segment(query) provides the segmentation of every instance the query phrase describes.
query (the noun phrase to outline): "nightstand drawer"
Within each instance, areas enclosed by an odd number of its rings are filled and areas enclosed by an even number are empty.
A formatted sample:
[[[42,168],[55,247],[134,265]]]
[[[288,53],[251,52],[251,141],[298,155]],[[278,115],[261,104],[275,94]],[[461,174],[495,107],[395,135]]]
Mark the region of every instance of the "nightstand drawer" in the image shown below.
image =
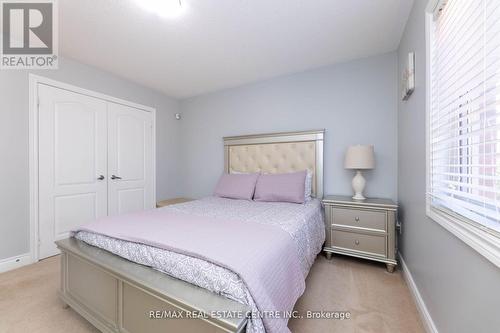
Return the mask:
[[[333,224],[349,226],[374,229],[383,231],[387,231],[386,222],[386,212],[371,211],[358,209],[348,208],[339,208],[335,207],[333,210]]]
[[[344,231],[338,230],[332,230],[331,232],[332,246],[346,249],[350,250],[363,252],[379,256],[386,257],[386,240],[385,236],[371,235],[353,232]]]

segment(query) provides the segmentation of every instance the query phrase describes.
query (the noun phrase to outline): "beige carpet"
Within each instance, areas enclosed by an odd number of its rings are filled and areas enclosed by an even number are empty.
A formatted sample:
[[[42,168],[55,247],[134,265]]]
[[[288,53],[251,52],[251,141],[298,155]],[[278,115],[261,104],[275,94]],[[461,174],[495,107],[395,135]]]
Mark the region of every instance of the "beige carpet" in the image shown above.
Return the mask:
[[[415,305],[407,287],[399,271],[392,274],[386,272],[384,265],[335,255],[332,261],[326,260],[323,256],[319,256],[311,271],[307,280],[307,288],[305,293],[296,305],[296,310],[304,312],[308,310],[329,311],[350,311],[351,319],[340,320],[326,319],[291,319],[289,326],[292,332],[374,332],[378,333],[385,332],[424,332]],[[99,332],[71,309],[64,309],[56,294],[59,283],[59,257],[54,257],[16,270],[0,274],[0,333],[43,333],[62,333]]]

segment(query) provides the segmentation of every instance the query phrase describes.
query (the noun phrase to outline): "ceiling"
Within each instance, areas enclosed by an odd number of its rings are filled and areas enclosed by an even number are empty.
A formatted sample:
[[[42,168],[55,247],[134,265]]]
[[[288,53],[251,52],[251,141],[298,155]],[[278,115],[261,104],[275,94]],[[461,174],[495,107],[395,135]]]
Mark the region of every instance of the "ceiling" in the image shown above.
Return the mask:
[[[184,98],[235,86],[344,61],[392,51],[397,49],[413,0],[182,0],[182,13],[176,17],[162,17],[139,6],[139,0],[63,0],[59,2],[59,39],[61,55],[104,70],[177,98]]]

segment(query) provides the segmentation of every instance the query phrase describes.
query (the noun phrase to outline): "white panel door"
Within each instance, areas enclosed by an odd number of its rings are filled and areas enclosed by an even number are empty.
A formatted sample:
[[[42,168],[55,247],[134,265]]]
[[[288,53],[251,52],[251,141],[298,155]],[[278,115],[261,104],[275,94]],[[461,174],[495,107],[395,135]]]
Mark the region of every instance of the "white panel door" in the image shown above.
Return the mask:
[[[113,103],[108,103],[108,212],[110,216],[154,208],[153,163],[153,117],[152,113],[131,107]]]
[[[107,215],[107,105],[105,101],[65,90],[40,84],[39,89],[39,251],[40,259],[59,253],[53,241],[68,237],[71,229],[100,217]]]

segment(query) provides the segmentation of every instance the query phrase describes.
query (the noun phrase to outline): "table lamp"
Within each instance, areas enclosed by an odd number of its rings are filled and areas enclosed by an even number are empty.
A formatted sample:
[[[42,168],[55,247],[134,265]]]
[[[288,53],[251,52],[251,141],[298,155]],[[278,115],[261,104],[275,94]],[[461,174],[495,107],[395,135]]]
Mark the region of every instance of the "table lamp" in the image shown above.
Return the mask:
[[[350,146],[347,150],[345,158],[344,167],[347,169],[351,169],[356,170],[356,174],[352,180],[352,186],[355,193],[352,198],[356,200],[364,200],[363,192],[366,182],[360,170],[374,169],[374,149],[373,145],[353,145],[355,146]]]

